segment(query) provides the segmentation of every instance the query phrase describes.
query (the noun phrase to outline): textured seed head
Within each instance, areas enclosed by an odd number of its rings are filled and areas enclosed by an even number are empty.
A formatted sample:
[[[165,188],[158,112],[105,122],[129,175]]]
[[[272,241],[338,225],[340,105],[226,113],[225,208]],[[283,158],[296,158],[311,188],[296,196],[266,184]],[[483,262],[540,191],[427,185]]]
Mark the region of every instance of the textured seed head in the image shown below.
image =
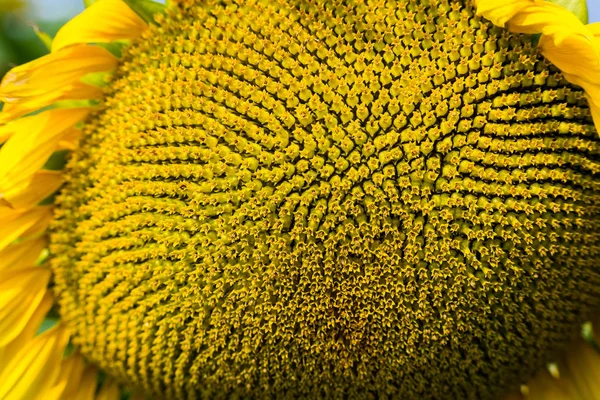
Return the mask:
[[[598,304],[600,278],[597,268],[600,251],[600,147],[582,90],[572,86],[532,48],[531,38],[501,30],[475,16],[471,4],[451,0],[327,1],[241,0],[237,2],[182,2],[128,50],[110,86],[103,109],[92,117],[68,165],[68,183],[59,196],[51,241],[55,287],[62,313],[83,353],[109,374],[158,398],[329,398],[488,399],[525,381],[574,335],[586,312]]]

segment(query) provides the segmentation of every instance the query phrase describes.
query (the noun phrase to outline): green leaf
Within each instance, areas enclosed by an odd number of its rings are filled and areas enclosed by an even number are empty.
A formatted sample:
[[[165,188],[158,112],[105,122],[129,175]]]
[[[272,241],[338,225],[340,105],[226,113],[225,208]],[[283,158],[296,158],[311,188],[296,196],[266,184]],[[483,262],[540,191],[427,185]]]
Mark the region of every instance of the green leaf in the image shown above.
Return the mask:
[[[547,0],[550,2],[560,6],[572,12],[582,23],[587,24],[589,20],[588,19],[588,13],[587,4],[586,0]]]
[[[163,13],[167,7],[164,4],[158,3],[151,0],[124,0],[126,4],[140,16],[145,22],[150,23],[154,23],[154,15],[158,13]]]

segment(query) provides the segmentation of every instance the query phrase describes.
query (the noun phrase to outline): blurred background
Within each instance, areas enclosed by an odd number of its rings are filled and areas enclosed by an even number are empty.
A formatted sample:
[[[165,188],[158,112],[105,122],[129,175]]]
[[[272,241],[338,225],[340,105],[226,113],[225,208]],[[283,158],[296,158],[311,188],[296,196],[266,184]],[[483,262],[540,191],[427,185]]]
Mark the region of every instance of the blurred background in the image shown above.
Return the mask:
[[[47,48],[34,32],[34,26],[53,37],[58,30],[64,23],[84,9],[84,0],[0,0],[0,78],[12,67],[29,61],[47,53]],[[600,22],[600,0],[587,0],[590,11],[590,22]]]

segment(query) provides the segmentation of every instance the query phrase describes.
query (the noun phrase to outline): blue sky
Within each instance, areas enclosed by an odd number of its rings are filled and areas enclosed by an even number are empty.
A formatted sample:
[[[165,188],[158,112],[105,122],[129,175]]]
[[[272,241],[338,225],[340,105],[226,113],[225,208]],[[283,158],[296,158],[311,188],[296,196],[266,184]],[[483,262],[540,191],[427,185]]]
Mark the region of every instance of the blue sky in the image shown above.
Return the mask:
[[[587,0],[588,4],[589,14],[589,21],[592,22],[600,22],[600,0]]]
[[[80,12],[83,8],[83,0],[30,0],[33,9],[39,12],[39,17],[50,20],[55,19],[67,18],[72,15]],[[587,0],[588,4],[590,22],[600,22],[600,0]]]
[[[50,20],[57,19],[67,18],[83,10],[83,0],[30,0],[33,9],[35,14],[39,13],[39,17]],[[587,0],[589,11],[589,18],[590,22],[600,22],[600,0]]]

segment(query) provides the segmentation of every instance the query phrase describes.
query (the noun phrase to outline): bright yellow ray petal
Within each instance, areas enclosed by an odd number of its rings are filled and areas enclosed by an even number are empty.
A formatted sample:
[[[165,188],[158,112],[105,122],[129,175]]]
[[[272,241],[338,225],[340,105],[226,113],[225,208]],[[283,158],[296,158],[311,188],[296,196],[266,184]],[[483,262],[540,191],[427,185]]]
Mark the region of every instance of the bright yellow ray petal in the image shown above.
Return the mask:
[[[80,45],[68,48],[56,53],[46,55],[30,62],[16,67],[9,71],[4,77],[0,86],[0,99],[8,103],[15,103],[34,96],[43,95],[50,91],[59,90],[65,85],[71,84],[89,73],[112,70],[116,65],[117,59],[109,52],[103,48],[96,46]]]
[[[491,21],[495,26],[505,27],[506,23],[521,11],[525,7],[532,4],[533,0],[474,0],[474,3],[477,9],[477,15],[480,15]]]
[[[43,237],[24,241],[17,244],[13,244],[0,251],[0,274],[9,270],[18,270],[32,266],[38,258],[43,249],[47,246],[47,239]]]
[[[50,220],[52,216],[51,207],[37,207],[27,210],[16,210],[6,207],[0,207],[0,250],[2,250],[16,239],[22,236],[28,236],[27,234],[33,234],[31,231],[33,227],[39,226],[44,228]]]
[[[52,46],[52,53],[71,45],[83,43],[105,43],[118,40],[129,39],[133,39],[139,36],[143,30],[147,29],[147,24],[121,0],[102,0],[94,3],[80,14],[72,19],[60,29],[53,41]]]
[[[48,291],[44,296],[41,302],[25,327],[17,338],[16,338],[5,347],[0,347],[0,373],[8,361],[14,358],[17,353],[25,346],[28,345],[35,336],[38,331],[48,312],[54,303],[54,296]]]
[[[109,379],[104,382],[100,391],[96,397],[96,400],[118,400],[120,397],[120,392],[118,386],[113,380]]]
[[[53,218],[52,210],[52,206],[38,206],[35,208],[44,208],[48,209],[48,213],[42,218],[41,218],[29,228],[21,235],[19,240],[23,240],[28,239],[26,240],[37,238],[46,233],[47,228],[49,224]]]
[[[596,45],[600,44],[595,37],[593,40],[587,39],[579,35],[574,35],[564,38],[561,45],[557,45],[557,42],[550,37],[544,35],[540,40],[539,46],[545,57],[567,75],[573,75],[569,78],[579,78],[588,82],[600,84],[600,56]]]
[[[109,51],[97,46],[79,45],[69,47],[14,68],[6,74],[0,85],[0,100],[6,104],[0,116],[0,123],[5,123],[10,120],[50,105],[59,100],[68,99],[91,99],[100,97],[103,93],[100,88],[82,83],[80,79],[90,73],[106,71],[110,71],[116,66],[117,60]],[[0,138],[7,136],[6,132],[0,131]]]
[[[34,112],[46,106],[61,101],[98,99],[102,97],[103,93],[103,89],[98,87],[88,85],[82,82],[77,82],[71,85],[66,86],[59,92],[50,92],[33,98],[32,101],[28,101],[21,103],[17,103],[13,104],[5,103],[0,116],[0,125],[5,124],[17,118]]]
[[[526,399],[529,400],[574,400],[563,389],[558,383],[556,379],[544,368],[528,385],[529,390]]]
[[[23,400],[35,398],[52,386],[58,374],[61,359],[69,337],[65,327],[57,326],[35,337],[30,343],[21,348],[10,360],[2,360],[0,375],[0,399],[13,400]]]
[[[511,31],[519,33],[542,34],[539,44],[542,54],[565,74],[565,78],[570,82],[583,88],[586,92],[595,126],[600,132],[600,23],[585,25],[571,12],[558,5],[542,0],[475,0],[478,14],[489,20],[497,26],[506,27]]]
[[[78,354],[74,354],[61,361],[60,372],[56,380],[51,389],[46,392],[41,394],[36,400],[58,400],[62,398],[72,398],[73,388],[77,387],[81,378],[84,366],[83,358]]]
[[[93,366],[89,365],[85,368],[83,375],[79,384],[77,388],[73,393],[72,397],[70,398],[63,397],[64,400],[94,400],[95,393],[97,384],[97,370]]]
[[[589,31],[597,38],[600,39],[600,22],[596,22],[596,23],[587,24],[586,26]]]
[[[26,269],[10,271],[0,274],[0,347],[4,346],[17,337],[25,327],[43,299],[50,276],[50,271],[44,268],[38,267],[34,267]]]
[[[58,398],[67,400],[74,399],[76,394],[79,389],[84,370],[84,359],[79,353],[75,353],[67,359],[63,360],[63,369],[61,369],[61,376],[59,377],[59,381],[64,380],[66,381],[66,385],[63,391]],[[64,365],[68,363],[70,367],[67,372]]]
[[[32,178],[28,185],[21,190],[16,195],[9,198],[11,206],[15,208],[28,208],[33,207],[56,191],[62,184],[64,179],[61,171],[41,170],[33,174]],[[3,200],[8,203],[8,199]]]
[[[566,37],[574,35],[579,35],[590,38],[590,32],[584,28],[584,24],[571,12],[558,5],[544,1],[536,0],[530,2],[530,4],[524,7],[512,18],[508,22],[507,28],[514,32],[532,34],[541,33],[548,37],[552,37],[559,45]]]
[[[57,148],[59,150],[74,150],[81,135],[81,129],[72,129],[68,132],[67,132],[59,142]]]
[[[0,197],[12,204],[12,198],[18,196],[29,186],[34,174],[41,168],[48,158],[57,148],[59,142],[72,126],[86,117],[90,110],[86,108],[79,108],[75,109],[60,109],[50,110],[33,116],[22,118],[12,122],[4,127],[15,132],[11,138],[0,150]]]
[[[568,352],[566,363],[569,369],[572,373],[571,378],[575,383],[580,394],[583,400],[594,400],[600,398],[600,354],[592,347],[582,339],[578,341],[575,347]]]

